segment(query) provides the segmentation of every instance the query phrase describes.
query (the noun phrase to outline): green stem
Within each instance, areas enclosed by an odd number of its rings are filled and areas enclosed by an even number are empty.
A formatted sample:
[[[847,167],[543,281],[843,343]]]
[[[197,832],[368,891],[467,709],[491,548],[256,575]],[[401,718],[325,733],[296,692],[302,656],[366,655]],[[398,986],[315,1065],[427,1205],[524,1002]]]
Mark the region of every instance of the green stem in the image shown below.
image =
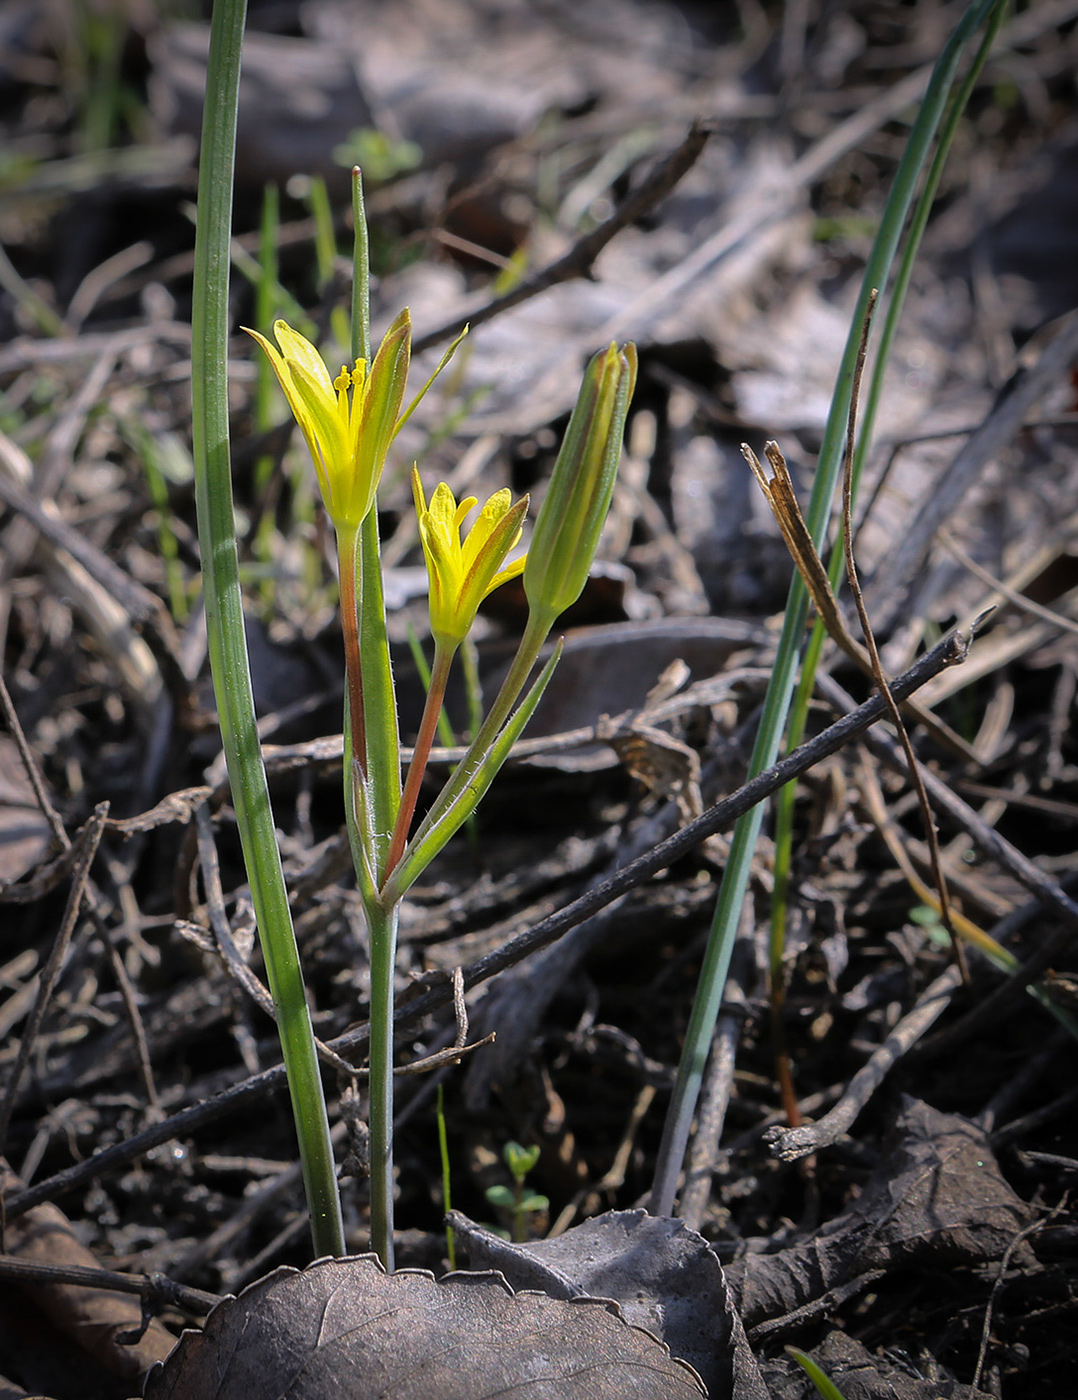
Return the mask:
[[[447,682],[455,650],[436,643],[434,661],[423,713],[405,783],[398,815],[386,860],[385,874],[387,879],[398,863],[404,850],[430,752],[441,716]]]
[[[209,654],[234,805],[277,1021],[295,1121],[316,1255],[339,1255],[344,1253],[343,1229],[326,1109],[256,726],[242,610],[231,485],[227,385],[229,246],[240,59],[245,11],[245,0],[217,0],[213,10],[199,181],[192,328],[192,429]]]
[[[393,1059],[394,975],[399,905],[387,910],[373,900],[366,907],[370,941],[370,1038],[369,1047],[370,1213],[371,1245],[388,1272],[394,1269],[393,1131],[394,1102]]]
[[[390,834],[395,828],[400,806],[399,741],[396,702],[386,628],[376,507],[371,508],[359,529],[358,543],[352,542],[352,581],[358,580],[359,597],[351,599],[358,625],[356,665],[363,657],[362,718],[355,721],[356,733],[361,734],[362,774],[353,762],[349,790],[348,827],[368,925],[370,948],[369,1120],[371,1160],[370,1197],[371,1244],[388,1272],[394,1268],[393,1217],[393,1064],[394,974],[399,907],[379,901],[376,888],[383,881]],[[369,250],[360,171],[353,170],[354,260],[352,316],[352,356],[370,363]]]
[[[398,722],[394,684],[386,628],[376,507],[371,509],[360,526],[359,611],[359,642],[363,663],[363,704],[365,744],[364,770],[370,799],[371,864],[379,885],[384,881],[389,842],[397,820],[401,790]]]

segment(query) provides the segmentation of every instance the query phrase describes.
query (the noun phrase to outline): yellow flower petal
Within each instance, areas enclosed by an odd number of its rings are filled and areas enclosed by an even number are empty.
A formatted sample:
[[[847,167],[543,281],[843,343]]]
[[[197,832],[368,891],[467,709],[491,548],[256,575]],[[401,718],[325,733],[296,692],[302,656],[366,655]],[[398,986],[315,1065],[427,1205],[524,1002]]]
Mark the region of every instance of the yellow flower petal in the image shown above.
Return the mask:
[[[274,324],[275,345],[257,331],[248,331],[265,351],[306,440],[316,468],[325,507],[337,530],[357,530],[372,506],[390,443],[402,420],[401,407],[410,358],[411,324],[407,309],[398,316],[386,334],[372,367],[360,360],[333,378],[316,347],[282,320]]]
[[[430,584],[429,607],[432,633],[438,645],[455,649],[471,629],[479,604],[494,588],[523,571],[524,558],[505,565],[506,556],[520,538],[522,521],[527,509],[527,496],[511,506],[511,494],[506,488],[492,495],[462,542],[461,534],[466,516],[478,502],[470,497],[457,504],[448,485],[440,482],[427,506],[417,468],[413,470],[413,486],[420,536],[426,559]]]

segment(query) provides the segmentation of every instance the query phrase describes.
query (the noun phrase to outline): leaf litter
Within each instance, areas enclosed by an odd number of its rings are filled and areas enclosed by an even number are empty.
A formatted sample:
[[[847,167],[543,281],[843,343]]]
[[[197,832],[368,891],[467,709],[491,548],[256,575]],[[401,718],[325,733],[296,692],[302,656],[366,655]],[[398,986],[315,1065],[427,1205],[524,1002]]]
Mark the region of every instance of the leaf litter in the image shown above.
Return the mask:
[[[952,622],[999,609],[964,665],[942,673],[919,696],[974,752],[962,762],[913,729],[938,808],[947,878],[958,899],[1023,965],[1010,981],[971,954],[972,986],[962,989],[884,835],[923,872],[909,787],[874,740],[866,760],[848,749],[806,774],[798,803],[785,1033],[810,1154],[790,1162],[773,1069],[762,969],[772,867],[762,842],[691,1158],[700,1232],[641,1215],[723,856],[712,837],[519,966],[470,985],[464,1014],[500,1039],[465,1066],[402,1079],[398,1122],[400,1257],[438,1277],[446,1267],[432,1090],[445,1088],[455,1220],[474,1264],[556,1297],[526,1303],[562,1325],[558,1288],[641,1303],[644,1324],[725,1394],[741,1395],[728,1347],[767,1394],[807,1398],[812,1384],[781,1350],[788,1340],[811,1352],[846,1397],[1055,1396],[1073,1373],[1074,1042],[1023,989],[1039,979],[1058,1009],[1073,1006],[1078,657],[1073,636],[1027,602],[1075,623],[1075,403],[1069,205],[1074,169],[1074,21],[1044,2],[1009,20],[947,172],[895,353],[857,527],[857,561],[891,675]],[[318,304],[303,177],[342,178],[331,154],[367,116],[424,155],[370,195],[384,250],[375,313],[386,321],[409,300],[426,330],[475,314],[518,246],[536,270],[569,254],[571,274],[472,331],[452,402],[432,396],[410,428],[383,525],[404,565],[418,560],[408,533],[406,454],[445,476],[474,460],[468,491],[529,490],[538,501],[584,354],[613,335],[639,340],[643,375],[603,577],[593,578],[527,748],[499,782],[479,837],[431,868],[403,911],[400,1063],[452,1048],[462,1027],[447,1009],[410,1013],[471,969],[678,827],[697,787],[705,809],[741,782],[791,564],[738,448],[779,437],[797,493],[806,488],[864,254],[944,12],[863,4],[805,19],[665,4],[343,6],[328,2],[251,15],[255,147],[239,171],[237,237],[252,253],[264,177],[283,185],[282,281],[308,307]],[[251,944],[244,882],[225,794],[206,773],[217,755],[197,608],[169,619],[161,523],[129,425],[182,444],[186,435],[191,162],[181,110],[198,84],[197,33],[178,43],[151,7],[123,11],[122,81],[148,113],[102,160],[88,150],[79,76],[32,5],[5,11],[4,134],[27,161],[0,193],[0,234],[17,273],[70,327],[45,337],[15,282],[3,294],[0,610],[7,682],[55,808],[72,840],[104,800],[111,806],[88,897],[18,1083],[11,1076],[68,895],[13,749],[4,748],[4,934],[0,942],[0,1094],[11,1084],[5,1260],[45,1202],[104,1274],[162,1275],[203,1295],[145,1291],[123,1314],[132,1333],[157,1313],[139,1371],[217,1295],[248,1290],[210,1316],[206,1337],[272,1290],[303,1332],[295,1297],[340,1266],[379,1287],[370,1264],[309,1264],[291,1132],[274,1076],[276,1032],[234,962]],[[284,855],[320,1038],[361,1066],[368,970],[365,937],[339,829],[339,639],[314,531],[280,462],[260,497],[253,463],[284,448],[254,431],[247,362],[236,346],[236,493],[252,534],[267,509],[274,545],[250,576],[255,668]],[[14,1396],[130,1396],[121,1365],[62,1338],[23,1283],[0,1273],[0,1386]],[[508,1139],[542,1148],[531,1184],[551,1201],[530,1242],[509,1247],[482,1224]],[[715,126],[694,164],[657,206],[615,232],[591,265],[572,253],[682,141],[697,116]],[[668,1237],[622,1285],[565,1266],[566,1250],[645,1227]],[[349,1247],[366,1249],[365,1188],[351,1075],[337,1086]],[[705,1317],[695,1344],[665,1336],[662,1267],[672,1240],[697,1262],[668,1264]],[[197,569],[190,488],[179,472],[166,489],[173,546],[190,603]],[[598,1305],[571,1314],[593,1322],[689,1394],[694,1383],[652,1342]],[[480,663],[488,689],[521,613],[510,592],[481,620]],[[402,1288],[496,1298],[508,1318],[518,1303],[505,1283],[461,1284],[405,1273]],[[679,693],[648,696],[676,660],[689,668]],[[847,702],[830,681],[818,693],[821,725]],[[212,894],[205,832],[216,842],[222,905]],[[860,700],[865,684],[837,657],[833,675]],[[398,635],[424,611],[403,587]],[[211,931],[223,914],[233,932],[231,965]],[[883,1055],[887,1065],[860,1096],[857,1075]],[[670,781],[639,781],[688,752]],[[930,1029],[914,1022],[940,983]]]

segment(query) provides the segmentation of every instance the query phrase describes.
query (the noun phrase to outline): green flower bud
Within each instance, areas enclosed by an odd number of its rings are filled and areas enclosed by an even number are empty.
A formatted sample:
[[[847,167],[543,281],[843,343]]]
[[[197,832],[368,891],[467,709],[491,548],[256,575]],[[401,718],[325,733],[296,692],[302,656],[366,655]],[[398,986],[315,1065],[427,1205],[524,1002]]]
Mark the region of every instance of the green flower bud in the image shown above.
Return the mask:
[[[583,590],[609,508],[621,450],[626,414],[636,381],[637,359],[635,346],[630,342],[620,352],[614,343],[595,355],[589,364],[529,546],[523,581],[531,611],[551,622],[574,603]]]

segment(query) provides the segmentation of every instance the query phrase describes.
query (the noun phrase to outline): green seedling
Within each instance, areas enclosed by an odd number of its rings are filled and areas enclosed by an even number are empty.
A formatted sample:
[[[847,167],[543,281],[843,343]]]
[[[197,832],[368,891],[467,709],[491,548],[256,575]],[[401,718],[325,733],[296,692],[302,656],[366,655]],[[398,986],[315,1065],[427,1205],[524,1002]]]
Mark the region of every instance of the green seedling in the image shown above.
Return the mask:
[[[509,1141],[503,1149],[503,1159],[513,1179],[513,1186],[495,1185],[487,1188],[485,1195],[490,1204],[509,1213],[512,1221],[512,1239],[516,1242],[524,1242],[528,1237],[528,1217],[534,1213],[549,1210],[549,1199],[545,1196],[526,1189],[526,1177],[536,1164],[540,1154],[540,1148],[536,1145],[526,1148],[514,1141]]]

